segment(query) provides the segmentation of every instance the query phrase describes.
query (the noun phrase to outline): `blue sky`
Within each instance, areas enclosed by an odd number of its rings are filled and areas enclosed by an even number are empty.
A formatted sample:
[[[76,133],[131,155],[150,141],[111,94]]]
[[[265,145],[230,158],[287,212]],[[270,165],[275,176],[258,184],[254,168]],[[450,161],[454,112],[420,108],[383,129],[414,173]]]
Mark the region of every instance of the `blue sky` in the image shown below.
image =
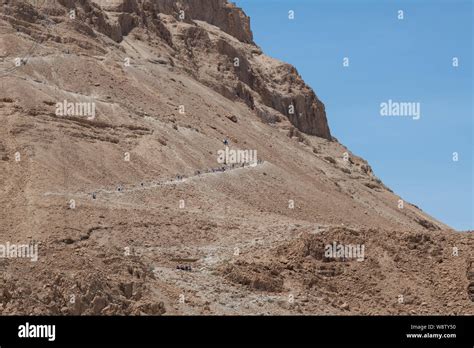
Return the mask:
[[[325,104],[332,135],[356,154],[368,160],[378,177],[404,199],[417,205],[429,214],[459,230],[474,229],[473,186],[473,89],[472,74],[473,52],[473,2],[469,0],[358,0],[234,0],[251,18],[251,25],[256,43],[264,50],[265,54],[292,64]],[[380,104],[389,100],[420,103],[421,116],[418,121],[408,117],[384,117],[380,115]],[[452,57],[458,57],[460,65],[456,68],[452,67]],[[343,57],[349,57],[349,67],[343,68]],[[404,20],[398,20],[398,10],[404,10]],[[294,10],[294,20],[288,19],[289,10]],[[453,152],[458,152],[459,160],[453,162]]]

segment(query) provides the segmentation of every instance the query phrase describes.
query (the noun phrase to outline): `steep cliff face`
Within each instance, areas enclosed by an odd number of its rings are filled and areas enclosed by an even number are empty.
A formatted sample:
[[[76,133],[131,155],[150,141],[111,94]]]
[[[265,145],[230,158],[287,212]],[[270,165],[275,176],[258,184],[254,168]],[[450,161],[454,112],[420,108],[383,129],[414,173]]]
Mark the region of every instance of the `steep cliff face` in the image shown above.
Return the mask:
[[[148,0],[143,1],[129,0],[91,0],[105,10],[110,12],[134,14],[136,19],[142,18],[141,24],[148,24],[150,19],[153,19],[158,13],[169,15],[188,23],[192,23],[193,20],[201,20],[216,26],[225,32],[243,42],[253,44],[253,36],[250,27],[250,20],[243,11],[225,0],[184,0],[180,1],[172,0],[162,0],[158,1]]]
[[[78,16],[115,41],[120,42],[135,28],[157,36],[149,35],[144,40],[153,41],[158,37],[168,45],[167,54],[174,56],[194,76],[225,96],[232,98],[236,95],[265,120],[279,120],[284,116],[302,132],[330,140],[331,136],[323,103],[319,100],[311,88],[305,84],[294,67],[264,56],[259,48],[254,44],[249,19],[242,10],[224,0],[187,0],[183,1],[167,0],[158,1],[114,0],[101,0],[72,2],[68,0],[58,0],[63,6],[80,9]],[[207,24],[218,27],[221,31],[216,31]],[[214,59],[208,62],[210,55]]]

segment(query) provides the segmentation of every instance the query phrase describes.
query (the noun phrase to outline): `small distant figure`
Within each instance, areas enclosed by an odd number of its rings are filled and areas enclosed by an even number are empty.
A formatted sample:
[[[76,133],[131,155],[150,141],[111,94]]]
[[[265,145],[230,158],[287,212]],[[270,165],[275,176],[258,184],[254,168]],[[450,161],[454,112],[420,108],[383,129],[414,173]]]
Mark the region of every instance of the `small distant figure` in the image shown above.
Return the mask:
[[[179,270],[190,271],[192,271],[192,269],[190,265],[177,265],[177,267],[175,267]]]
[[[224,145],[228,146],[229,144],[229,142],[227,138],[223,140]]]
[[[119,191],[117,192],[122,192],[123,188],[120,186],[118,186],[117,190]]]
[[[142,188],[144,185],[144,183],[142,181],[141,184]]]
[[[92,194],[92,198],[95,199],[96,199],[96,194],[94,191]]]

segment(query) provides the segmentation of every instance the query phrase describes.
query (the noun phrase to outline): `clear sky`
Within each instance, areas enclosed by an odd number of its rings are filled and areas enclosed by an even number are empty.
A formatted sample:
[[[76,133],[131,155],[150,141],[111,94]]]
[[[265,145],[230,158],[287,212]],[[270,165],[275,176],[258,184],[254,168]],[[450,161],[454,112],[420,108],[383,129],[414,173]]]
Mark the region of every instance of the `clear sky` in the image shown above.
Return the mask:
[[[473,84],[472,79],[473,47],[473,0],[467,0],[283,0],[234,0],[250,17],[255,41],[267,55],[292,64],[325,104],[329,124],[333,135],[353,152],[369,161],[376,175],[405,200],[415,204],[429,214],[454,228],[461,230],[474,229],[473,186]],[[417,121],[410,117],[386,117],[380,115],[380,103],[391,101],[420,103],[420,117]],[[349,67],[343,67],[343,57],[349,57]],[[453,56],[458,58],[459,66],[453,68]],[[290,10],[294,10],[294,20],[288,19]],[[404,20],[398,19],[399,10],[403,11]],[[458,152],[458,161],[453,161],[453,152]]]

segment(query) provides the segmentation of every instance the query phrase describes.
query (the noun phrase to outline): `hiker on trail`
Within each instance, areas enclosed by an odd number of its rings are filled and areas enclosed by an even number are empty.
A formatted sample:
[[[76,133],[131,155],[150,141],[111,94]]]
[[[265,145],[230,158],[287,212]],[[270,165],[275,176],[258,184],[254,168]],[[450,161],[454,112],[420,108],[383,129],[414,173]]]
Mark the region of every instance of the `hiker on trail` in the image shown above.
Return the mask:
[[[94,191],[92,194],[92,198],[95,199],[96,199],[96,194]]]
[[[142,181],[141,184],[142,188],[144,185],[144,183]]]
[[[223,140],[224,145],[228,146],[229,144],[228,139],[227,138]]]
[[[186,271],[191,271],[192,269],[190,265],[178,265],[177,264],[176,269]]]

